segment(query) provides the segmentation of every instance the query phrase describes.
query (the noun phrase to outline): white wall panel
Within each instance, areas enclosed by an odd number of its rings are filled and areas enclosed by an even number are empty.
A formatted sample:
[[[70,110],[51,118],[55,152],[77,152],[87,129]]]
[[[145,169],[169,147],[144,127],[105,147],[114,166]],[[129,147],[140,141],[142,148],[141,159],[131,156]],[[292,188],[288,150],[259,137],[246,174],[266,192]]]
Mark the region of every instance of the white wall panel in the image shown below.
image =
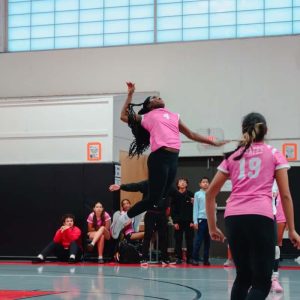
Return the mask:
[[[112,162],[112,148],[113,126],[112,122],[113,108],[113,96],[108,97],[95,96],[91,97],[34,98],[12,99],[0,102],[0,164],[9,164],[46,163],[66,163],[87,162],[87,144],[91,142],[100,142],[102,146],[102,157],[101,162]]]
[[[51,51],[28,53],[12,53],[0,55],[0,97],[42,96],[88,94],[114,94],[126,92],[125,81],[131,80],[136,82],[136,91],[158,91],[171,110],[180,112],[182,120],[193,130],[201,128],[223,128],[226,139],[238,139],[240,135],[240,127],[242,116],[252,111],[259,111],[266,116],[269,126],[269,139],[300,139],[300,120],[299,116],[300,106],[299,96],[300,68],[300,36],[283,36],[280,37],[192,42],[137,46]],[[196,145],[183,147],[182,155],[188,156],[196,153]]]

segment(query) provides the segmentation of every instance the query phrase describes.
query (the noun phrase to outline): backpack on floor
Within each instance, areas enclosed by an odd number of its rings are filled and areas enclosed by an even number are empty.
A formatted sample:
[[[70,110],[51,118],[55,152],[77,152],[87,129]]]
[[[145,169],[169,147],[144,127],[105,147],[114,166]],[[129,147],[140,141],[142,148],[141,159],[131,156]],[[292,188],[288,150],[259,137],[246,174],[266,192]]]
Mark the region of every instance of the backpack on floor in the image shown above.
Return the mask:
[[[124,240],[120,242],[119,247],[119,262],[122,263],[140,263],[141,258],[140,249],[140,245],[137,243],[130,243],[126,240]]]

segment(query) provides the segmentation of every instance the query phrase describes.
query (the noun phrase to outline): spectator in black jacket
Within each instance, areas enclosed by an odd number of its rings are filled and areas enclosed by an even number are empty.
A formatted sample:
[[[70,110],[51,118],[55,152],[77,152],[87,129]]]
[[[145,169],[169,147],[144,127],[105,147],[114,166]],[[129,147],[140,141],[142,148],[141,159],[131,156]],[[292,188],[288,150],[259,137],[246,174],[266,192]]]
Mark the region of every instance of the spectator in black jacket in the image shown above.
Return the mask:
[[[161,264],[169,264],[169,260],[167,252],[167,240],[166,234],[168,231],[167,225],[168,223],[167,217],[165,211],[158,210],[152,209],[147,211],[144,217],[144,237],[142,251],[142,255],[143,255],[141,263],[143,265],[147,265],[150,242],[153,234],[156,230],[158,232],[159,242],[159,246],[161,253]],[[122,190],[132,192],[140,192],[144,195],[141,201],[146,201],[148,194],[149,185],[148,184],[148,179],[140,182],[120,185],[114,184],[109,187],[109,190],[112,191]],[[136,220],[137,217],[142,216],[140,215],[135,217],[135,223],[139,223],[139,220]]]
[[[176,264],[181,264],[183,260],[182,259],[182,250],[183,234],[185,234],[186,245],[187,249],[186,259],[187,259],[186,263],[192,263],[193,241],[194,230],[193,227],[193,193],[187,190],[188,184],[188,180],[185,178],[179,178],[176,183],[177,189],[172,189],[169,195],[171,199],[171,216],[173,221],[174,227],[175,248],[176,260]]]

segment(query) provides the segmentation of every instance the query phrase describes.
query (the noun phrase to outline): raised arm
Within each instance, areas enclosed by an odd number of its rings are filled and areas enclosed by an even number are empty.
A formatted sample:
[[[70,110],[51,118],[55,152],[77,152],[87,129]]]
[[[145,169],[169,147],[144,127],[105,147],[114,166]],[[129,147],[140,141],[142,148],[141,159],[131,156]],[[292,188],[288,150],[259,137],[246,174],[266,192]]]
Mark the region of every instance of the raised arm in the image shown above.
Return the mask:
[[[120,118],[123,122],[128,123],[128,107],[129,105],[132,101],[132,97],[134,93],[135,89],[135,84],[131,82],[126,82],[128,90],[128,93],[127,98],[122,108]],[[141,116],[137,115],[135,117],[140,120],[141,118]]]
[[[227,141],[215,141],[211,140],[204,136],[192,131],[180,120],[179,121],[179,131],[190,139],[201,143],[204,143],[215,146],[221,146],[229,142]]]

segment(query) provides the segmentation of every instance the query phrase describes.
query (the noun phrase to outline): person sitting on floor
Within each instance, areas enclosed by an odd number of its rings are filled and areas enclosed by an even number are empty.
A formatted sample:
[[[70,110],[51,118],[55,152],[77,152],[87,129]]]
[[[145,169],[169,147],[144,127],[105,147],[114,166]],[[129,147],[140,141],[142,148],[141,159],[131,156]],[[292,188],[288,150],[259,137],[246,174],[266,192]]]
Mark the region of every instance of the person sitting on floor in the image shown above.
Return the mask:
[[[57,257],[59,261],[67,261],[70,263],[75,263],[80,260],[82,255],[82,251],[81,230],[76,226],[74,226],[75,219],[74,215],[70,214],[66,214],[62,216],[62,226],[57,230],[55,235],[53,239],[32,262],[35,263],[40,263],[44,262],[49,254],[53,254]]]
[[[135,219],[132,220],[130,219],[125,226],[123,230],[124,236],[125,237],[127,241],[139,240],[143,240],[144,236],[144,232],[140,231],[136,231],[135,228],[138,229],[139,225],[138,223],[136,227],[135,224]],[[121,205],[122,211],[121,213],[125,213],[126,212],[130,209],[131,205],[131,204],[130,200],[125,198],[121,201]]]
[[[87,246],[89,251],[92,251],[95,245],[97,244],[98,256],[98,263],[104,263],[103,255],[105,240],[110,240],[110,232],[111,218],[109,214],[105,210],[102,204],[98,200],[93,207],[93,212],[90,213],[87,219],[88,227],[88,236],[91,241]]]

